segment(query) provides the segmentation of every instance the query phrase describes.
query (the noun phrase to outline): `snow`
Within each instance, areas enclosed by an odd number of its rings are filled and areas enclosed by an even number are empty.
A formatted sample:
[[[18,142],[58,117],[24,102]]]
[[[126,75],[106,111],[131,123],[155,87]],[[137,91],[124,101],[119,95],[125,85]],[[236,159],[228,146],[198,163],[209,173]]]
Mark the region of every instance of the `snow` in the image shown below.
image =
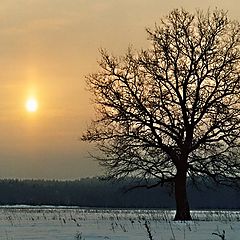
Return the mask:
[[[57,239],[62,240],[72,240],[76,239],[95,240],[105,240],[109,239],[114,240],[145,240],[149,239],[147,228],[149,228],[153,239],[156,240],[222,240],[220,236],[225,233],[225,240],[236,240],[240,239],[240,211],[193,211],[192,214],[194,221],[188,222],[173,222],[174,211],[160,210],[101,209],[66,207],[39,206],[31,207],[23,206],[4,206],[0,208],[0,239],[9,240],[26,240],[30,239],[53,240]]]

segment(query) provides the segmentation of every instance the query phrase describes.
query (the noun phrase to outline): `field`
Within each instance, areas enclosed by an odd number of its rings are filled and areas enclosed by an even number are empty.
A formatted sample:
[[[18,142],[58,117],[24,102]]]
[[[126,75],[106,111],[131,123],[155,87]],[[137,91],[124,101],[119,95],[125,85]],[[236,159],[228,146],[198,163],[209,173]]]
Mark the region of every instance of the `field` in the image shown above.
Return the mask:
[[[72,240],[76,239],[89,240],[105,240],[109,239],[114,240],[145,240],[149,239],[160,240],[236,240],[240,239],[240,211],[193,211],[192,214],[194,221],[188,222],[175,222],[171,221],[175,211],[159,210],[139,210],[109,209],[90,209],[55,207],[35,207],[21,206],[9,207],[5,206],[0,208],[0,239],[9,240],[24,240],[31,239],[52,240],[56,239],[63,240]]]

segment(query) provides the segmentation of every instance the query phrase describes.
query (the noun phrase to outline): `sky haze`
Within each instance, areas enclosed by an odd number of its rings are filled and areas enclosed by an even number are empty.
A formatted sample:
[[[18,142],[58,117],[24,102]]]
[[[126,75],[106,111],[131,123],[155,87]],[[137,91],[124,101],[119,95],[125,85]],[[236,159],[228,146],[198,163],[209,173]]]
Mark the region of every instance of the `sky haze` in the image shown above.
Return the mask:
[[[180,1],[138,0],[18,0],[2,0],[0,4],[0,87],[0,178],[74,179],[102,174],[102,170],[98,166],[96,162],[89,158],[88,151],[93,150],[91,145],[78,140],[94,115],[94,111],[90,99],[90,95],[86,89],[85,76],[98,70],[99,48],[105,48],[115,55],[123,54],[131,44],[135,49],[147,48],[149,44],[145,30],[146,26],[150,28],[173,9],[182,7],[190,11],[198,9],[218,8],[228,10],[230,18],[239,20],[239,2],[234,0],[222,1],[198,1],[186,0]],[[28,112],[25,107],[27,99],[33,97],[38,100],[38,111]]]

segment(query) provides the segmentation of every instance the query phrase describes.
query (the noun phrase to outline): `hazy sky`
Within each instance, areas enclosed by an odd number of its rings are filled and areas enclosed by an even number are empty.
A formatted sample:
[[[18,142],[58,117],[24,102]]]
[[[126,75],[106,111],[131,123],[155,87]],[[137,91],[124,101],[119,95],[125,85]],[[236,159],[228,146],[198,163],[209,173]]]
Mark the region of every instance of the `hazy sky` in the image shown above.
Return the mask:
[[[0,0],[0,118],[0,178],[39,178],[62,179],[73,179],[101,174],[101,171],[93,160],[89,159],[87,151],[91,149],[89,144],[78,141],[79,138],[94,114],[85,85],[85,76],[97,70],[98,49],[102,47],[117,55],[123,53],[130,44],[137,48],[145,48],[149,44],[146,39],[145,27],[151,27],[163,16],[176,7],[182,7],[193,12],[197,8],[204,9],[218,7],[229,11],[229,15],[233,18],[238,19],[240,2],[236,0],[221,1],[191,0],[174,1],[154,0]],[[25,110],[25,102],[30,95],[38,99],[39,105],[38,112],[30,113]]]

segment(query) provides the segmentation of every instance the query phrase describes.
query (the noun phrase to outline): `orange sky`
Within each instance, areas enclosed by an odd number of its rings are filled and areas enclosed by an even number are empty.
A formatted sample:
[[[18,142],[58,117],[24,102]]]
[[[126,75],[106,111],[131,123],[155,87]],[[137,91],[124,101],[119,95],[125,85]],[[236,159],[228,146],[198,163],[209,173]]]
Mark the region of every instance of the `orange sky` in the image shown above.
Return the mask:
[[[136,49],[147,47],[145,28],[153,26],[160,18],[176,7],[183,7],[191,11],[197,8],[205,9],[216,6],[229,11],[229,15],[233,18],[238,19],[239,5],[238,1],[231,0],[225,1],[199,1],[185,0],[179,1],[141,0],[6,0],[1,0],[0,7],[0,85],[0,178],[37,178],[60,179],[73,179],[101,174],[101,171],[93,160],[89,159],[87,151],[91,149],[89,144],[77,141],[93,114],[89,99],[89,94],[85,88],[85,76],[97,69],[98,49],[102,47],[117,55],[123,53],[129,45],[133,45]],[[31,94],[39,100],[39,110],[35,113],[28,113],[25,109],[25,101]]]

